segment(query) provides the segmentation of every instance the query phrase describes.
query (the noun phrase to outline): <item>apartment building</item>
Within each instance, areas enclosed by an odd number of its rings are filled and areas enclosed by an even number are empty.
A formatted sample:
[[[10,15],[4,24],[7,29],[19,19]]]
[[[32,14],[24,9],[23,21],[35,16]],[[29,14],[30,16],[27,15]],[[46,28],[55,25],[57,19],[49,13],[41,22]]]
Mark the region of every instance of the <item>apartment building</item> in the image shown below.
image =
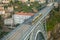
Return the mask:
[[[2,3],[8,3],[12,0],[2,0]]]
[[[20,24],[24,22],[24,21],[28,19],[34,15],[33,13],[29,13],[19,12],[13,15],[13,16],[15,24]]]
[[[0,15],[2,14],[6,14],[5,13],[4,7],[0,7]]]
[[[45,0],[38,0],[42,3],[45,3],[47,1]]]
[[[30,0],[30,2],[34,2],[36,0]]]

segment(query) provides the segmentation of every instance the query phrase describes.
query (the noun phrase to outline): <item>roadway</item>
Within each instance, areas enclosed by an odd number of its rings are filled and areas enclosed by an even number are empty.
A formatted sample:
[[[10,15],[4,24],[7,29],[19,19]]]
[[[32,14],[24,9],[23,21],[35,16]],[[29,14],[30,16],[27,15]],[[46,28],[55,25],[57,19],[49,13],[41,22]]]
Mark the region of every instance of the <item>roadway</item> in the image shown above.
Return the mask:
[[[51,6],[45,7],[45,8],[38,12],[38,13],[42,13],[42,15],[39,20],[35,25],[23,24],[22,24],[15,29],[6,36],[5,36],[0,40],[24,40],[24,38],[28,37],[28,36],[35,28],[38,24],[38,22],[42,20],[48,13],[49,15],[49,12],[53,9],[53,5]]]

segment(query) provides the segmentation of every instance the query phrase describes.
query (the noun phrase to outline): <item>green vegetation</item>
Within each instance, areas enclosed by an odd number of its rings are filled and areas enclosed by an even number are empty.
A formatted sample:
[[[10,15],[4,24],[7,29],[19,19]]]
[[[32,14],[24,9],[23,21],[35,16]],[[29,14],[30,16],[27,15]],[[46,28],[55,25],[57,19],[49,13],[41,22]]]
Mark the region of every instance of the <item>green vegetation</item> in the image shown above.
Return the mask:
[[[47,30],[49,31],[53,30],[55,25],[58,23],[60,23],[60,14],[58,10],[58,8],[53,10],[52,9],[50,16],[50,17],[47,21]]]
[[[39,3],[38,2],[34,2],[29,4],[27,3],[16,2],[16,4],[19,4],[17,5],[18,8],[14,8],[15,9],[15,11],[32,12],[33,10],[32,8],[35,8],[36,10],[39,10],[37,9],[39,7]],[[30,5],[30,6],[27,6]],[[31,5],[32,4],[32,5]]]
[[[1,32],[0,34],[0,38],[1,38],[8,33],[10,32]]]
[[[2,29],[3,25],[3,19],[1,15],[0,16],[0,29]]]
[[[4,20],[1,14],[0,17],[0,38],[1,38],[9,32],[5,32],[3,31],[2,33],[2,28],[4,25],[4,21],[2,20]]]
[[[37,1],[33,2],[29,2],[23,3],[19,1],[12,2],[12,1],[8,4],[14,6],[14,10],[20,12],[18,11],[29,12],[34,12],[34,10],[38,10],[37,11],[41,8],[41,3],[40,5]]]

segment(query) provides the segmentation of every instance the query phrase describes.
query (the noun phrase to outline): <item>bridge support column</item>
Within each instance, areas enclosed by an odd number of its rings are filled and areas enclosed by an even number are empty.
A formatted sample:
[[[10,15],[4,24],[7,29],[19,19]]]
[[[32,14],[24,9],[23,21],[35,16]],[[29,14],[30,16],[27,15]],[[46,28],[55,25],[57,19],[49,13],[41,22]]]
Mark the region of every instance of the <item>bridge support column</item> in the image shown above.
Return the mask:
[[[46,32],[45,34],[43,23],[39,23],[34,30],[33,32],[32,30],[32,34],[31,32],[29,40],[46,40]]]

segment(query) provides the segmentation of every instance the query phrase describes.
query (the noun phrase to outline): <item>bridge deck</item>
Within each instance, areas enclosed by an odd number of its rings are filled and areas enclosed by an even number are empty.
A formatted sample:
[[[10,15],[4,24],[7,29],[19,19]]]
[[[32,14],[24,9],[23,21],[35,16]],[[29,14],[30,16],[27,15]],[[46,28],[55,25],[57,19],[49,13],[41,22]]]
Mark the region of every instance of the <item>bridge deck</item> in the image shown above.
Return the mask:
[[[11,32],[6,36],[3,38],[1,39],[4,40],[25,40],[23,39],[27,37],[25,36],[28,36],[30,32],[31,34],[32,30],[37,26],[32,25],[34,26],[32,26],[27,24],[23,24],[23,25],[18,26],[16,29]],[[48,6],[50,7],[47,7],[38,12],[38,13],[42,13],[43,14],[41,18],[40,17],[40,21],[52,10],[53,6]],[[37,24],[36,25],[39,23],[37,21]]]

